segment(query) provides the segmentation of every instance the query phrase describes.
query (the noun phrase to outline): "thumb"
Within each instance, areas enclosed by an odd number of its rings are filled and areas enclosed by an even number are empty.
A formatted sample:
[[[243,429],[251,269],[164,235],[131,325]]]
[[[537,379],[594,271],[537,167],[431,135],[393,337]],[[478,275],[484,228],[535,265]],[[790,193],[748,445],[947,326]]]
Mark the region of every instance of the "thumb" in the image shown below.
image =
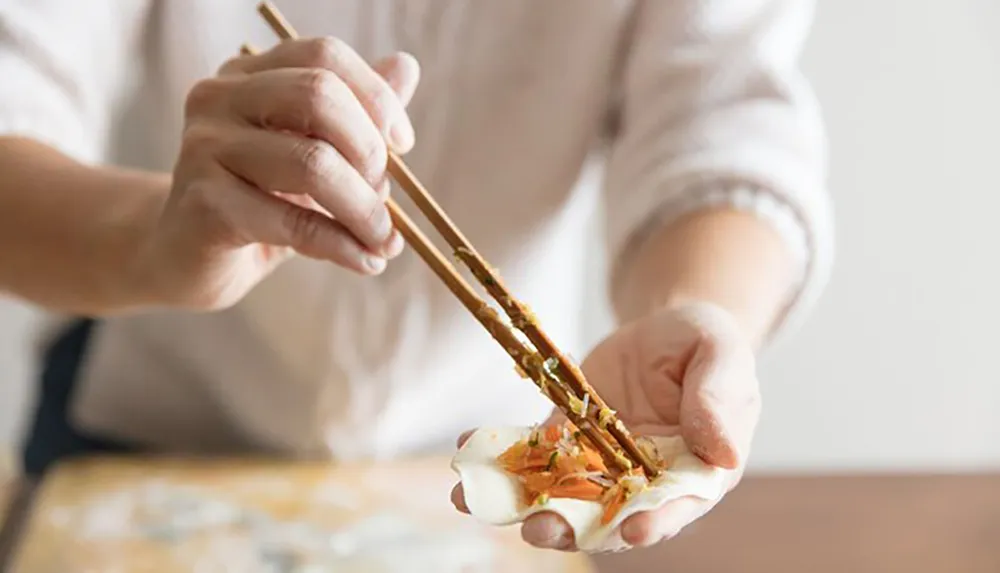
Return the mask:
[[[373,69],[383,77],[395,92],[404,106],[408,105],[414,94],[420,79],[420,68],[418,62],[412,55],[403,52],[381,59],[373,65]]]
[[[754,356],[750,347],[719,333],[707,333],[693,355],[684,374],[680,413],[681,433],[692,451],[708,463],[726,469],[738,469],[745,463],[760,412],[760,395],[755,371]]]

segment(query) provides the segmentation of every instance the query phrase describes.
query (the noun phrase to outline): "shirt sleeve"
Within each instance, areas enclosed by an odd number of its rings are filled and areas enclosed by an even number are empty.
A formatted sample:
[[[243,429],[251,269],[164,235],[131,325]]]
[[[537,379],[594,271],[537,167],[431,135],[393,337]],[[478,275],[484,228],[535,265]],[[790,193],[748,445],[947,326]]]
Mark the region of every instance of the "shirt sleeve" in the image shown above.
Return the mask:
[[[82,161],[92,162],[100,159],[107,144],[115,104],[121,99],[130,78],[131,63],[140,61],[141,37],[149,3],[137,0],[5,0],[0,5],[0,135],[32,137],[54,147]]]
[[[632,29],[625,48],[621,70],[619,122],[606,173],[607,238],[612,272],[612,289],[623,265],[629,264],[629,256],[652,232],[695,210],[724,206],[754,213],[769,224],[783,237],[799,265],[799,278],[789,295],[788,304],[771,334],[792,324],[810,307],[824,287],[833,259],[832,210],[826,188],[826,136],[813,94],[798,69],[797,61],[812,21],[812,0],[677,0],[641,0],[636,3]]]

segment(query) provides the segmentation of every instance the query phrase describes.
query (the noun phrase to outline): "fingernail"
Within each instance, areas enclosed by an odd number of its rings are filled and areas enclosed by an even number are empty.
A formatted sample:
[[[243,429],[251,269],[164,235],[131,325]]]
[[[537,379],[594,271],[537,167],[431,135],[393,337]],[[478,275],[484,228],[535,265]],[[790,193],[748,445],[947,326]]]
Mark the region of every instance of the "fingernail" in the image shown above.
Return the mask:
[[[626,520],[621,527],[621,536],[625,542],[635,546],[639,540],[641,540],[645,533],[645,528],[644,528],[634,520]]]
[[[524,525],[522,536],[526,539],[530,540],[540,547],[554,549],[568,549],[572,542],[572,536],[563,528],[554,528],[540,520],[527,520]]]
[[[394,150],[403,153],[409,151],[413,146],[415,142],[415,135],[412,126],[408,120],[401,120],[393,123],[390,129],[390,142]]]
[[[383,272],[387,265],[386,260],[380,257],[370,256],[365,256],[362,262],[364,267],[370,272],[374,274],[379,274]]]
[[[635,521],[628,520],[622,525],[621,536],[624,541],[632,546],[641,548],[651,546],[659,542],[663,538],[650,531],[649,527]]]
[[[384,254],[386,258],[390,259],[398,257],[402,252],[405,245],[405,242],[402,236],[398,231],[394,230],[388,242],[384,248]]]
[[[551,547],[557,550],[566,550],[571,548],[572,542],[572,536],[566,533],[564,533],[557,538]]]
[[[387,176],[383,174],[383,178],[374,188],[376,194],[379,199],[384,202],[389,198],[391,190],[391,184]]]
[[[377,236],[383,238],[382,240],[385,241],[389,240],[393,230],[393,226],[388,209],[380,205],[372,216],[373,218],[371,222]]]

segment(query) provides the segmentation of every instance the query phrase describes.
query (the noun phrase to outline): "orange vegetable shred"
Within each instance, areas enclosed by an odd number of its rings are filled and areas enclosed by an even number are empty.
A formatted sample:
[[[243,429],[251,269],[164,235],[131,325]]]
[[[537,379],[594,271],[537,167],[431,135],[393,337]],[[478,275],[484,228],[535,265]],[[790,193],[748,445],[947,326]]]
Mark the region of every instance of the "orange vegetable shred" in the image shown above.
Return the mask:
[[[640,468],[623,475],[613,475],[600,455],[570,422],[560,425],[553,425],[533,430],[527,438],[511,446],[496,459],[505,471],[518,477],[523,489],[525,504],[544,503],[547,499],[566,498],[597,502],[603,504],[602,525],[611,522],[636,489],[635,478],[644,476]],[[626,487],[623,478],[630,478],[630,487]]]

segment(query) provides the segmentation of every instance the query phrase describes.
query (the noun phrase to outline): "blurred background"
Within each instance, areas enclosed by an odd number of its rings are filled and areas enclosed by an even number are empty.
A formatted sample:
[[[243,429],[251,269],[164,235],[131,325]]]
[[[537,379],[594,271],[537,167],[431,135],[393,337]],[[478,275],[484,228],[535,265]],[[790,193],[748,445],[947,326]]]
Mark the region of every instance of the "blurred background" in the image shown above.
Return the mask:
[[[831,187],[836,207],[838,238],[836,268],[828,291],[805,327],[761,360],[766,409],[752,462],[753,471],[834,472],[864,470],[950,470],[1000,467],[1000,257],[998,138],[1000,126],[1000,38],[994,34],[1000,22],[1000,3],[988,0],[839,0],[821,3],[803,64],[819,95],[829,127],[832,155]],[[32,394],[34,312],[14,302],[3,300],[0,304],[0,444],[13,444],[19,437]],[[607,313],[595,312],[591,333],[596,338],[607,329]],[[600,285],[600,261],[595,261],[593,284]],[[595,309],[601,307],[602,293],[594,290]]]

